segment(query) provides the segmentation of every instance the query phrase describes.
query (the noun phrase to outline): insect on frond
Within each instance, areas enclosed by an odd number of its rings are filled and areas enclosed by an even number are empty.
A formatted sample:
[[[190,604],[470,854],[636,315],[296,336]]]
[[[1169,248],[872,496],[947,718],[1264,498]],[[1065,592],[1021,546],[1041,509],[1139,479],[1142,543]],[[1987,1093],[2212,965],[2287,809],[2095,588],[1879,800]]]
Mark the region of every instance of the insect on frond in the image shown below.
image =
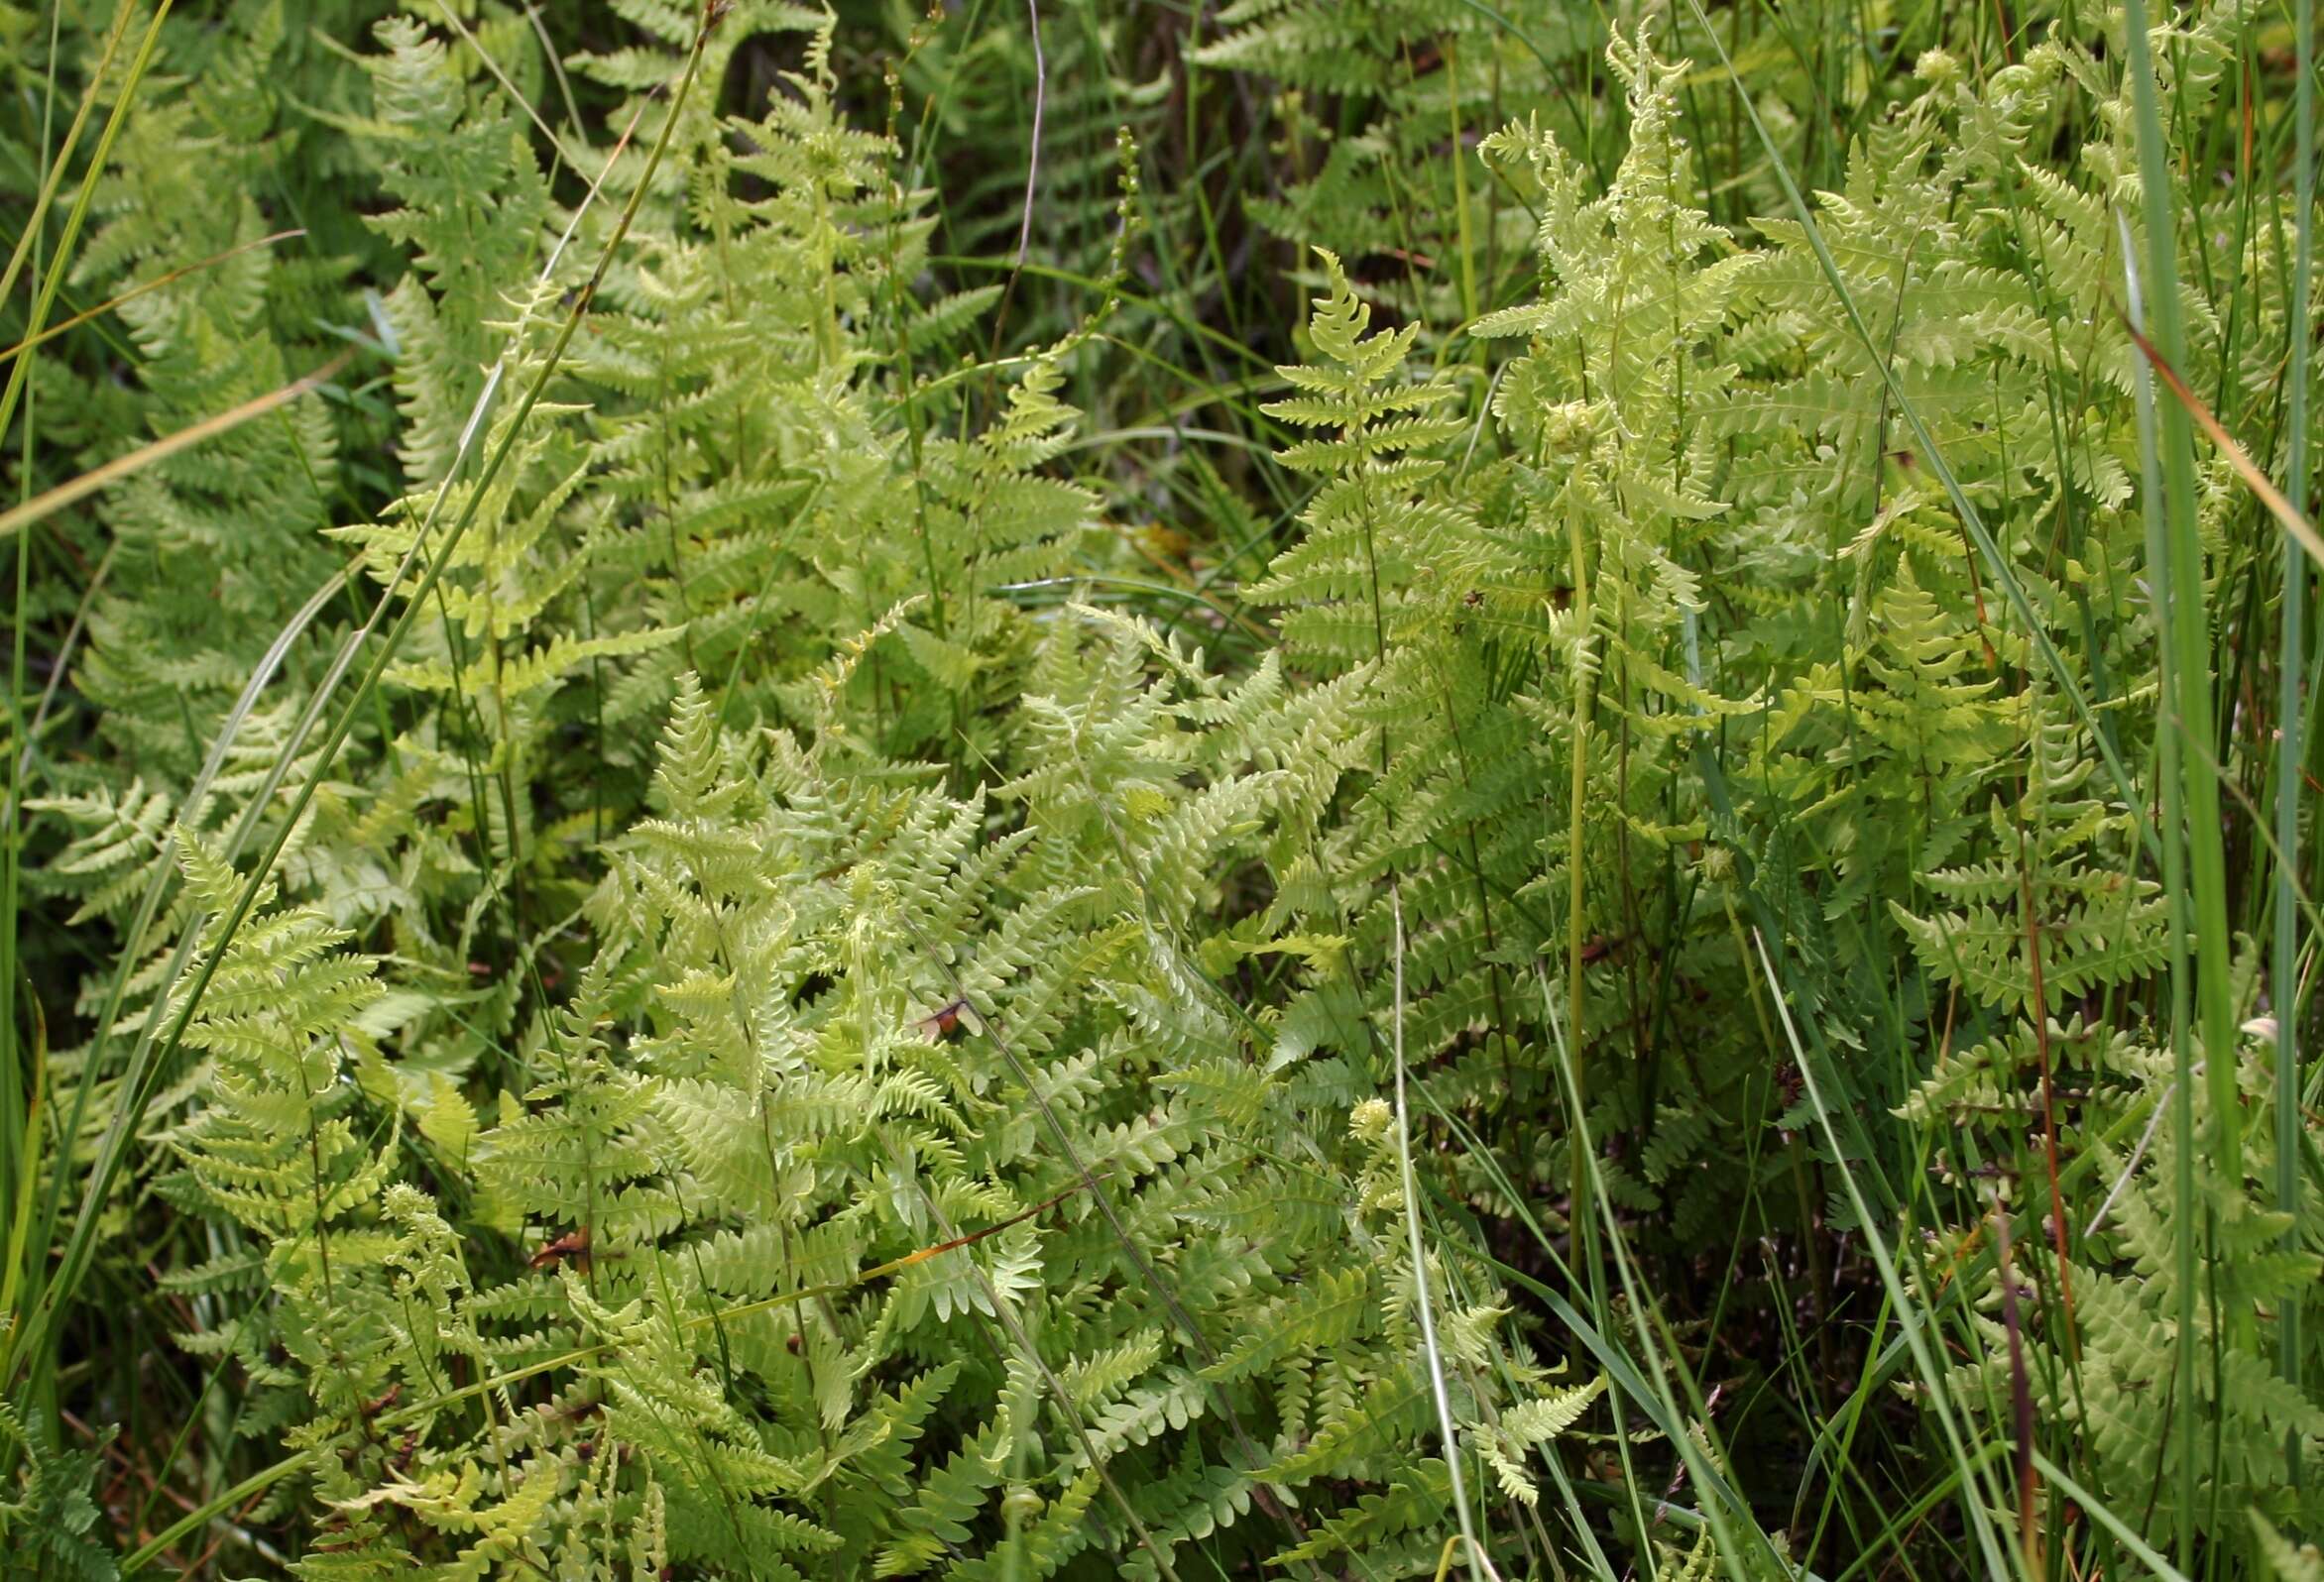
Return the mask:
[[[587,1228],[583,1227],[566,1233],[543,1245],[528,1261],[528,1267],[535,1270],[553,1267],[568,1258],[574,1260],[576,1266],[586,1271],[588,1264],[590,1239]]]
[[[933,1042],[952,1042],[969,1033],[982,1033],[985,1023],[966,998],[957,998],[914,1024],[915,1031]]]

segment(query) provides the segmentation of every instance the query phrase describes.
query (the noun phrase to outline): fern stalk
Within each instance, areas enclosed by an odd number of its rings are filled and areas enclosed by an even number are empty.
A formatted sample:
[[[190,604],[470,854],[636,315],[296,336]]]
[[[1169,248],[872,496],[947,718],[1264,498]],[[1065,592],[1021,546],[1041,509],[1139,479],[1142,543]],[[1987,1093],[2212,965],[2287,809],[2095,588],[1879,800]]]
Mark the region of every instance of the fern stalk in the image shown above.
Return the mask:
[[[1581,513],[1569,504],[1567,509],[1573,593],[1572,614],[1577,633],[1572,688],[1569,801],[1568,843],[1568,1024],[1572,1066],[1571,1172],[1571,1219],[1577,1254],[1584,1236],[1590,1237],[1587,1173],[1587,1132],[1583,1114],[1588,1095],[1584,1035],[1585,1023],[1584,954],[1586,935],[1583,866],[1590,714],[1594,670],[1590,660],[1592,618]]]

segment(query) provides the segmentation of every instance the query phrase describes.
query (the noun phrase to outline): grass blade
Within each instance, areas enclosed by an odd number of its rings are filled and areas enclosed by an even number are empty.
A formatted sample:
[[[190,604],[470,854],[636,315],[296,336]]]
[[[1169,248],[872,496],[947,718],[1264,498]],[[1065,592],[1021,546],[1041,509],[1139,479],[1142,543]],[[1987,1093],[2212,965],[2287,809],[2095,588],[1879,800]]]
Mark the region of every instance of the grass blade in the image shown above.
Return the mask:
[[[210,440],[291,402],[327,384],[355,358],[352,348],[302,378],[149,444],[54,488],[0,515],[0,537],[22,531],[81,500],[179,453]]]

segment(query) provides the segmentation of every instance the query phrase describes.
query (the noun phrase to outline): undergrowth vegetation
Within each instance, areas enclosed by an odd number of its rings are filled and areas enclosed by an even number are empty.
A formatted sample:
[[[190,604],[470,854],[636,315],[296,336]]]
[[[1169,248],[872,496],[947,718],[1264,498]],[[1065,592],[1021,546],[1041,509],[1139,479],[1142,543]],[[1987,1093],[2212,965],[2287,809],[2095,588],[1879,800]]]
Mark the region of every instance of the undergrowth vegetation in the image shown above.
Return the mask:
[[[17,0],[0,4],[0,430],[9,703],[0,724],[0,1570],[37,1576],[863,1577],[2324,1578],[2324,1161],[2316,1136],[2316,778],[2312,0],[1582,4],[1567,0],[1233,0],[1232,4],[711,0]]]

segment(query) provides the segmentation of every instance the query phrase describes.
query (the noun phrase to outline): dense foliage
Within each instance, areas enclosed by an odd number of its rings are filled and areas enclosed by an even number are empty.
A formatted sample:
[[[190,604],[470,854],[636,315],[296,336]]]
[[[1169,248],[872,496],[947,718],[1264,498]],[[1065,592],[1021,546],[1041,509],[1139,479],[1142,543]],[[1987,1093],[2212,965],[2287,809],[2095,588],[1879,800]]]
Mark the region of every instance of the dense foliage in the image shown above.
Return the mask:
[[[2318,643],[2306,618],[2315,331],[2311,5],[1597,8],[1561,0],[1246,0],[1211,7],[412,0],[0,3],[4,549],[12,576],[0,958],[0,1568],[36,1575],[1086,1577],[2324,1577],[2324,1161],[2313,1133]]]

